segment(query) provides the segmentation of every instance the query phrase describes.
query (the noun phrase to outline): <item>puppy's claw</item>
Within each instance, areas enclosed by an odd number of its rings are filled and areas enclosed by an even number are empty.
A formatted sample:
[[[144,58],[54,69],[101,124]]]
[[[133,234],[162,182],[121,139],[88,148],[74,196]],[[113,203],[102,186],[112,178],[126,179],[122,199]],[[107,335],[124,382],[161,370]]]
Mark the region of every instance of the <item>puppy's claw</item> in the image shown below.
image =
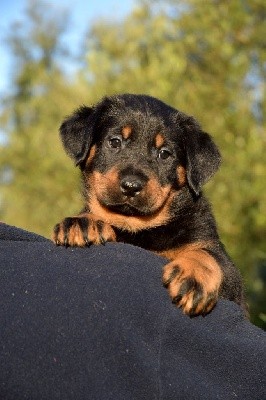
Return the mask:
[[[88,247],[90,247],[92,243],[86,238],[84,238],[85,245]]]
[[[168,278],[169,279],[163,280],[163,286],[166,288],[168,288],[173,279],[179,274],[180,274],[180,269],[177,265],[172,271],[169,276]]]
[[[100,243],[101,245],[105,245],[106,244],[106,240],[101,236],[100,237]]]
[[[180,307],[179,303],[181,300],[183,296],[182,295],[178,295],[172,299],[172,304],[176,305],[176,306]]]

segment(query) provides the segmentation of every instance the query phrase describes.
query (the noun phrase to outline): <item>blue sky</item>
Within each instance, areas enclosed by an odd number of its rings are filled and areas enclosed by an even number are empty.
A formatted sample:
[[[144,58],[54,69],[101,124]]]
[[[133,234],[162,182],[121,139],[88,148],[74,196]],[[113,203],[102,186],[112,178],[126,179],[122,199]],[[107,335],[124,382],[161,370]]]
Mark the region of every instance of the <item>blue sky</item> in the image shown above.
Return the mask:
[[[130,12],[136,2],[133,0],[88,0],[56,0],[58,1],[48,0],[47,2],[61,8],[71,10],[71,29],[68,33],[67,38],[70,48],[75,49],[80,43],[91,22],[102,17],[110,19],[116,19],[125,15]],[[10,78],[9,72],[11,67],[11,55],[3,40],[7,33],[11,23],[17,20],[21,20],[23,17],[23,12],[27,4],[27,0],[0,0],[1,9],[0,30],[0,97],[9,90]]]

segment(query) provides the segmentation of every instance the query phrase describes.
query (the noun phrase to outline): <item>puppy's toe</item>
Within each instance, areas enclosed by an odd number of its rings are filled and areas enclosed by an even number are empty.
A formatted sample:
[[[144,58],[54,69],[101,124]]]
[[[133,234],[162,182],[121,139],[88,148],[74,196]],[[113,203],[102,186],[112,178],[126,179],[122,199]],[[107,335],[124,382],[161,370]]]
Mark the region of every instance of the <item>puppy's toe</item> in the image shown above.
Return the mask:
[[[200,314],[204,315],[211,311],[211,310],[215,305],[218,299],[219,283],[219,278],[211,280],[207,281],[202,278],[202,270],[198,277],[196,272],[189,271],[189,273],[179,265],[175,265],[174,263],[169,263],[164,267],[163,278],[163,283],[168,291],[173,303],[178,307],[182,308],[183,312],[191,316],[195,316]]]
[[[110,225],[103,222],[89,215],[90,216],[86,216],[70,217],[66,218],[60,223],[55,226],[53,234],[52,239],[57,245],[72,246],[83,247],[88,246],[92,244],[103,244],[108,241],[115,241],[116,237],[113,229]]]

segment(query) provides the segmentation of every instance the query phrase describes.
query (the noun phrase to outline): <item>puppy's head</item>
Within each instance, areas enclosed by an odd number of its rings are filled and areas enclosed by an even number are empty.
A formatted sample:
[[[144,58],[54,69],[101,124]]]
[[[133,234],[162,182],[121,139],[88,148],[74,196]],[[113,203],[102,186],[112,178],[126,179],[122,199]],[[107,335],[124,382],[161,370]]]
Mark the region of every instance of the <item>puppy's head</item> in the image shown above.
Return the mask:
[[[148,216],[161,213],[163,208],[182,187],[187,186],[196,196],[200,193],[202,185],[216,172],[220,163],[220,153],[208,134],[203,131],[195,120],[158,100],[149,96],[124,94],[105,98],[98,104],[90,108],[83,106],[61,124],[60,131],[63,143],[67,152],[80,167],[85,178],[88,196],[88,205],[91,210],[96,202],[113,213],[129,216]]]

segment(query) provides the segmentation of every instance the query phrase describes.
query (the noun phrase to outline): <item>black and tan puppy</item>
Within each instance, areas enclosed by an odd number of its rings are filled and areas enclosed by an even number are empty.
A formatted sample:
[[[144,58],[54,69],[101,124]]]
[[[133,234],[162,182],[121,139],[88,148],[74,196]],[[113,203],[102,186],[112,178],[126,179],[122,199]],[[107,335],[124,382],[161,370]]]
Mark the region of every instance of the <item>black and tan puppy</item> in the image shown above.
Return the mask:
[[[143,95],[124,94],[105,98],[93,107],[82,107],[62,123],[60,130],[62,141],[67,152],[81,169],[84,185],[85,206],[81,213],[76,216],[66,218],[54,228],[53,240],[57,245],[76,246],[86,246],[92,244],[102,244],[108,241],[126,242],[152,251],[167,258],[170,262],[165,265],[163,272],[163,283],[168,290],[173,302],[191,316],[208,313],[214,306],[219,296],[236,302],[245,309],[245,304],[241,279],[238,271],[231,261],[219,239],[214,218],[209,205],[201,191],[202,186],[218,169],[220,162],[219,151],[209,135],[203,131],[194,119],[154,98]]]

